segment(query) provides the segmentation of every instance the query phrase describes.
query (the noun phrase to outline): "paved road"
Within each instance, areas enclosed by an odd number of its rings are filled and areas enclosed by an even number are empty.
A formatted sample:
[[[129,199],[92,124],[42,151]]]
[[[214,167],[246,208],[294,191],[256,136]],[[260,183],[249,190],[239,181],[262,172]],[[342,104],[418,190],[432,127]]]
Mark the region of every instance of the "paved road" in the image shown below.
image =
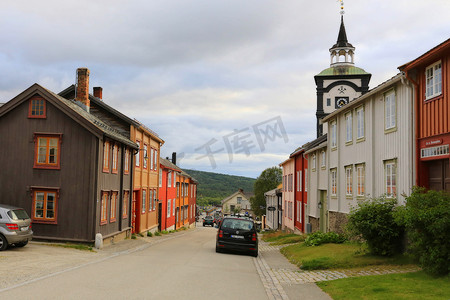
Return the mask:
[[[208,227],[201,227],[195,230],[160,243],[142,247],[136,251],[124,252],[120,254],[63,271],[54,275],[38,279],[0,293],[0,299],[179,299],[268,299],[266,292],[256,269],[253,257],[244,255],[215,253],[215,239],[216,229]]]

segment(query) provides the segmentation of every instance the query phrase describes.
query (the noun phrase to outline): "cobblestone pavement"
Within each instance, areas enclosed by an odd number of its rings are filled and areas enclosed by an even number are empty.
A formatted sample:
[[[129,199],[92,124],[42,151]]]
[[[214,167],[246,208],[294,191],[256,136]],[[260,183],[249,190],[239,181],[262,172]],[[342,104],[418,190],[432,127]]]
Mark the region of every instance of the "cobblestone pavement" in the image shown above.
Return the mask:
[[[255,264],[270,299],[289,299],[283,289],[282,284],[304,284],[350,277],[387,274],[396,273],[402,273],[420,271],[419,267],[410,265],[404,266],[376,266],[354,269],[348,269],[308,271],[303,271],[299,269],[294,269],[278,268],[275,266],[270,267],[266,262],[262,254],[255,259]],[[287,245],[279,246],[273,246],[263,241],[260,241],[259,246],[260,254],[279,250]]]

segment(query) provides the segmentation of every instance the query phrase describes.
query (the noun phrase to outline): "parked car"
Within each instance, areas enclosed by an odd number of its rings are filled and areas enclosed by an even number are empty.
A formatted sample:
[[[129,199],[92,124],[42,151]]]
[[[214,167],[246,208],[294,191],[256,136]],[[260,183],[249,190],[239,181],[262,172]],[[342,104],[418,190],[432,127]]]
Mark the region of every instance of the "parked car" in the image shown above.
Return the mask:
[[[213,227],[214,225],[214,218],[211,216],[205,216],[203,219],[203,226],[209,225]]]
[[[10,245],[14,244],[15,246],[22,247],[26,245],[32,239],[33,233],[31,227],[31,220],[25,210],[21,208],[5,205],[0,204],[0,251],[4,250]]]
[[[232,250],[250,252],[252,256],[257,257],[258,255],[258,240],[256,227],[254,221],[248,218],[228,217],[224,217],[219,227],[216,238],[216,252],[221,252],[224,250]]]

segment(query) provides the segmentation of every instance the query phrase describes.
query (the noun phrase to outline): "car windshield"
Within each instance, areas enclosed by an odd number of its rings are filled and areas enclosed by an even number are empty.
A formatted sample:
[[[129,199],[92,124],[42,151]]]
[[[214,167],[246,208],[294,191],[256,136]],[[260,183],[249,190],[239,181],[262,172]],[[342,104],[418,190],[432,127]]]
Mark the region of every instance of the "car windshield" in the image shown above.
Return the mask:
[[[211,216],[206,216],[205,219],[213,219],[213,217]]]
[[[253,222],[252,221],[237,219],[225,219],[222,224],[222,228],[236,229],[241,230],[251,230],[253,226]]]
[[[8,215],[11,219],[16,220],[20,220],[29,219],[29,217],[26,212],[25,210],[21,209],[14,209],[16,210],[11,210],[7,212]]]

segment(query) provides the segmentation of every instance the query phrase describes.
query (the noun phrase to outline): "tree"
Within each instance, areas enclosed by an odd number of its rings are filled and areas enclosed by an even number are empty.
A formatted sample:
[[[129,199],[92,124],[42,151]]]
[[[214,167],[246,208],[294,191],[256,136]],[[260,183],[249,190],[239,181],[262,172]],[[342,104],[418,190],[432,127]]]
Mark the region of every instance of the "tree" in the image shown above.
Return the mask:
[[[250,198],[251,206],[253,211],[255,215],[260,216],[265,213],[266,202],[265,200],[264,193],[271,190],[276,188],[282,181],[282,171],[280,167],[272,167],[264,170],[256,180],[254,184],[254,196]]]

